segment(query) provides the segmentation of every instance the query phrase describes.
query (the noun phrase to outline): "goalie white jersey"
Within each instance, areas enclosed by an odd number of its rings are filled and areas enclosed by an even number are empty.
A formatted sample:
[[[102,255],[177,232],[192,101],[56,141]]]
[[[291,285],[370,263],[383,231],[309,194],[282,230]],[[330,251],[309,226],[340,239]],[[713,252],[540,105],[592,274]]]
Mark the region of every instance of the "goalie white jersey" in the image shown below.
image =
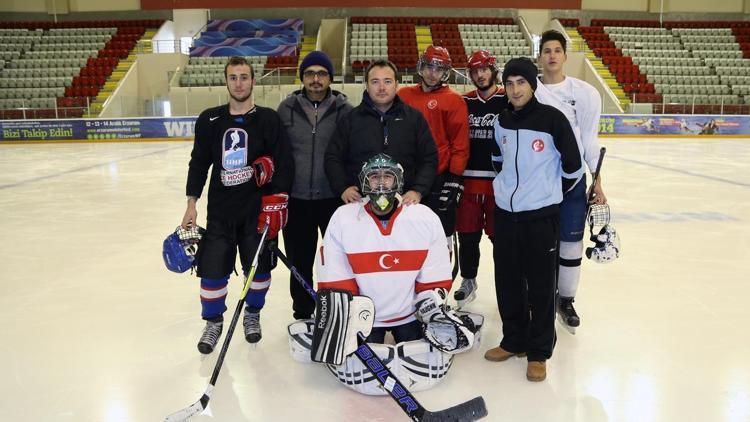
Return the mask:
[[[370,210],[369,203],[351,203],[338,208],[330,220],[316,264],[319,290],[328,288],[347,290],[356,295],[370,296],[375,305],[375,327],[397,326],[414,320],[414,302],[417,292],[438,288],[450,289],[452,284],[450,260],[446,239],[438,216],[424,205],[399,206],[387,221],[383,222]]]

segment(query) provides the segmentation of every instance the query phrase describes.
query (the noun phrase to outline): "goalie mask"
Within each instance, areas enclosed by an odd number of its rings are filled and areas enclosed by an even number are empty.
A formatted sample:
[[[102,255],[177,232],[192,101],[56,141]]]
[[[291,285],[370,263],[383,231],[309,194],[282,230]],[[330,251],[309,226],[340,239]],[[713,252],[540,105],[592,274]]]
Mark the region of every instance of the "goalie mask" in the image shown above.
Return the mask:
[[[452,62],[450,55],[447,49],[443,47],[430,45],[425,50],[418,60],[417,67],[418,73],[424,83],[425,79],[425,74],[428,68],[441,73],[438,84],[444,83],[449,79]]]
[[[589,223],[590,231],[591,235],[590,240],[594,242],[594,246],[586,249],[585,253],[588,258],[597,263],[610,263],[619,257],[620,253],[620,240],[618,235],[614,228],[609,224],[610,220],[610,214],[608,205],[591,205],[587,219]],[[594,234],[595,227],[600,227],[598,233]]]
[[[383,211],[387,210],[396,203],[396,194],[401,194],[403,186],[403,168],[394,159],[387,155],[381,153],[372,157],[363,165],[359,175],[359,179],[362,193],[368,196],[372,205]]]
[[[198,244],[206,230],[201,227],[197,226],[184,229],[179,225],[174,233],[170,234],[164,241],[162,255],[166,266],[171,272],[182,273],[193,267]]]

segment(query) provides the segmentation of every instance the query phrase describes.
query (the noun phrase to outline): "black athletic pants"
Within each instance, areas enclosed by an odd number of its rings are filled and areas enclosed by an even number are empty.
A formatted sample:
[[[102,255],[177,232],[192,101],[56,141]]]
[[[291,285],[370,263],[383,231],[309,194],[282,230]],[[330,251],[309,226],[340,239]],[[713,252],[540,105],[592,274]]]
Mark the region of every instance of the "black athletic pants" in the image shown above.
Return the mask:
[[[495,214],[494,250],[495,280],[497,301],[503,326],[503,338],[500,345],[505,350],[515,353],[527,352],[528,361],[543,361],[551,357],[556,340],[554,325],[555,315],[556,274],[558,263],[559,235],[559,211],[553,215],[526,221],[518,221],[517,214],[506,213],[496,207]]]
[[[315,200],[305,200],[290,198],[288,209],[289,220],[283,231],[283,235],[286,255],[302,276],[313,286],[313,267],[317,250],[318,236],[318,229],[323,236],[331,217],[338,207],[343,204],[339,198]],[[290,292],[293,302],[294,319],[306,319],[311,317],[315,309],[315,302],[294,277],[290,275]]]

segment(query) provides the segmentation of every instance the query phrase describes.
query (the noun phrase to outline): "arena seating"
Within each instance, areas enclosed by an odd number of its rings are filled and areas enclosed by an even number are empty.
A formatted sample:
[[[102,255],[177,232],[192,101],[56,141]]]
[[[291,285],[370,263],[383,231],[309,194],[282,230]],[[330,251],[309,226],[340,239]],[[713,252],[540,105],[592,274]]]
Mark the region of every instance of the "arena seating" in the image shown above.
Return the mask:
[[[188,64],[180,77],[180,86],[186,87],[199,86],[223,86],[226,84],[224,72],[225,66],[227,61],[227,57],[191,57]],[[245,57],[251,64],[256,72],[263,70],[269,58],[265,56],[249,56]]]
[[[87,104],[97,95],[120,60],[127,57],[147,28],[161,25],[162,20],[135,20],[126,21],[30,22],[0,22],[0,58],[3,62],[0,72],[0,118],[11,118],[34,117],[41,118],[68,117],[81,117]]]
[[[511,18],[387,17],[352,17],[350,21],[349,44],[349,55],[352,72],[361,79],[361,73],[373,59],[390,59],[411,80],[408,74],[415,72],[419,55],[426,46],[430,44],[446,47],[451,55],[454,68],[462,68],[466,67],[467,56],[479,49],[487,49],[496,54],[501,64],[514,56],[531,55],[531,47],[521,31]]]
[[[630,94],[634,102],[659,103],[677,103],[672,108],[665,105],[654,108],[666,111],[702,113],[723,108],[726,113],[747,113],[750,100],[748,81],[742,77],[750,68],[750,64],[743,46],[745,33],[750,35],[750,22],[667,22],[661,27],[654,21],[606,20],[594,19],[591,26],[580,26],[578,30],[596,55],[608,66],[626,93]]]

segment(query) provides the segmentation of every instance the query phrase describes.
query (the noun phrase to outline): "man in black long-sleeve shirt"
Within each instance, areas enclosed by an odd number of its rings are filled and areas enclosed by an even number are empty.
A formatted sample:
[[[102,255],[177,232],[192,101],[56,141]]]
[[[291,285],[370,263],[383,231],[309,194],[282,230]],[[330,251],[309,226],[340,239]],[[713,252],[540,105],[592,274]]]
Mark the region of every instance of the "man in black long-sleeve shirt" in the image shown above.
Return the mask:
[[[367,89],[360,104],[340,120],[327,148],[325,156],[325,171],[332,189],[346,203],[362,200],[357,177],[363,164],[371,157],[379,153],[387,154],[397,161],[404,169],[404,193],[401,202],[405,205],[417,203],[429,192],[437,172],[438,159],[437,150],[427,123],[419,111],[403,103],[396,94],[398,88],[396,67],[391,62],[381,60],[371,63],[365,74]]]
[[[206,354],[213,350],[221,334],[229,276],[234,267],[238,248],[243,271],[246,275],[264,229],[268,225],[268,239],[274,239],[285,224],[289,190],[294,172],[290,149],[284,127],[277,113],[271,109],[254,106],[252,91],[255,81],[252,67],[242,57],[232,57],[224,68],[230,99],[228,104],[208,109],[201,113],[196,123],[194,144],[189,165],[186,192],[189,202],[181,225],[186,228],[197,224],[196,203],[201,194],[211,167],[207,209],[207,228],[196,255],[197,273],[201,280],[200,298],[202,307],[202,316],[207,323],[198,345],[199,352]],[[270,251],[261,252],[258,265],[247,295],[244,322],[245,337],[248,342],[255,343],[261,339],[260,314],[270,282],[271,260]]]

